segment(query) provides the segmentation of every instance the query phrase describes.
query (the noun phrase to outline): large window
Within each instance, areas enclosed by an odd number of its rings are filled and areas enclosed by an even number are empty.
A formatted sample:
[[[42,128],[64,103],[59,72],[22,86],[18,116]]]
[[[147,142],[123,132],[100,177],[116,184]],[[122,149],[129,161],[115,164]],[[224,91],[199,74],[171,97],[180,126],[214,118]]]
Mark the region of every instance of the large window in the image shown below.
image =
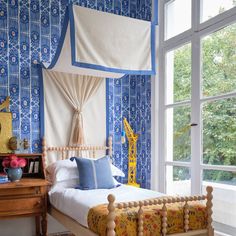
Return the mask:
[[[157,135],[159,160],[158,170],[159,190],[171,194],[203,194],[207,185],[214,187],[214,219],[217,227],[222,225],[236,232],[236,110],[236,0],[163,0],[159,2],[160,24],[159,83],[158,88],[159,96],[158,131]]]

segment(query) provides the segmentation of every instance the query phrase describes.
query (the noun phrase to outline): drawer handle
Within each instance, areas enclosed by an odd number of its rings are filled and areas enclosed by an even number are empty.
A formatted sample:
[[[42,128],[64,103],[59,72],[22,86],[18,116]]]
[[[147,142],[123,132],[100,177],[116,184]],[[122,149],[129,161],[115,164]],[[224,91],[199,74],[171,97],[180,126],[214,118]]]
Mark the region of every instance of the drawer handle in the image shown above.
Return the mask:
[[[40,206],[41,204],[41,202],[42,201],[38,200],[35,205],[36,206]]]
[[[36,194],[40,194],[40,188],[38,186],[36,189],[35,187],[35,192]]]

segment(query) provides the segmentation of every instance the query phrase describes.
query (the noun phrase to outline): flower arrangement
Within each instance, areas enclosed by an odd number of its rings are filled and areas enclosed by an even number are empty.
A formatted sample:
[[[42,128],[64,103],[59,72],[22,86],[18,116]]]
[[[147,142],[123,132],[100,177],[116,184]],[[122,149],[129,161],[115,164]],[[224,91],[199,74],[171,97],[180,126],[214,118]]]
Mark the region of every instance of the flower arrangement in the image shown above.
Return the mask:
[[[17,156],[13,154],[11,155],[10,155],[7,157],[3,159],[2,166],[5,168],[22,168],[26,166],[26,159],[17,157]]]

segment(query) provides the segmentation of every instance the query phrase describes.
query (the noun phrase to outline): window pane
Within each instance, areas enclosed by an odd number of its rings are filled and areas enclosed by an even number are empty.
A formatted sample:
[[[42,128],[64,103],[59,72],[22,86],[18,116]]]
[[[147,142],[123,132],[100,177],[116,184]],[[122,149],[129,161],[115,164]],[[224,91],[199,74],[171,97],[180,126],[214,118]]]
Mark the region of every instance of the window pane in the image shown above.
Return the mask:
[[[165,35],[165,39],[168,39],[187,30],[191,28],[191,1],[189,0],[176,0],[172,1],[169,1],[165,6],[165,21],[166,23],[165,28],[166,30]]]
[[[203,173],[203,180],[205,181],[217,183],[224,185],[232,185],[236,186],[236,172],[223,171],[217,170],[204,170]],[[211,184],[213,183],[208,183]]]
[[[167,53],[166,56],[166,69],[167,67],[166,74],[166,100],[167,104],[172,104],[172,103],[186,100],[190,100],[191,96],[191,45],[190,43],[185,45]]]
[[[202,11],[201,16],[201,22],[203,22],[221,13],[226,11],[235,6],[235,1],[233,0],[201,0],[202,8],[201,6]]]
[[[180,161],[189,162],[191,158],[191,148],[190,133],[191,129],[190,122],[190,113],[191,111],[190,106],[181,106],[179,107],[171,108],[167,109],[166,116],[166,141],[167,147],[166,152],[167,160],[170,161]]]
[[[236,97],[234,98],[224,99],[216,101],[204,103],[202,111],[203,119],[203,162],[207,164],[230,165],[236,165]]]
[[[233,24],[208,36],[204,37],[202,40],[202,81],[203,89],[202,87],[204,97],[212,96],[226,93],[236,91],[236,68],[235,64],[236,60],[236,24]]]
[[[186,167],[171,166],[167,166],[166,173],[166,178],[167,176],[166,183],[166,193],[169,194],[190,195],[191,193],[191,188],[190,177],[191,179],[190,169]]]
[[[214,170],[204,170],[203,173],[203,193],[205,193],[205,188],[209,185],[213,187],[213,220],[222,224],[225,224],[235,228],[236,226],[236,171],[235,173],[231,172]]]

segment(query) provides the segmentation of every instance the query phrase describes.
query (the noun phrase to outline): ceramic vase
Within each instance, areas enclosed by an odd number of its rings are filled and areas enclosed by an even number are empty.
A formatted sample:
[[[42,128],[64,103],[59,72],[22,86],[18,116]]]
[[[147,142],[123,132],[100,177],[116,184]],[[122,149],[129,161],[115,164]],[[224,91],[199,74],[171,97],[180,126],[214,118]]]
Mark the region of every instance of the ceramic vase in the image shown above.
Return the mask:
[[[16,182],[20,180],[22,176],[22,172],[23,173],[21,168],[5,168],[5,172],[7,173],[8,179],[12,182]]]

